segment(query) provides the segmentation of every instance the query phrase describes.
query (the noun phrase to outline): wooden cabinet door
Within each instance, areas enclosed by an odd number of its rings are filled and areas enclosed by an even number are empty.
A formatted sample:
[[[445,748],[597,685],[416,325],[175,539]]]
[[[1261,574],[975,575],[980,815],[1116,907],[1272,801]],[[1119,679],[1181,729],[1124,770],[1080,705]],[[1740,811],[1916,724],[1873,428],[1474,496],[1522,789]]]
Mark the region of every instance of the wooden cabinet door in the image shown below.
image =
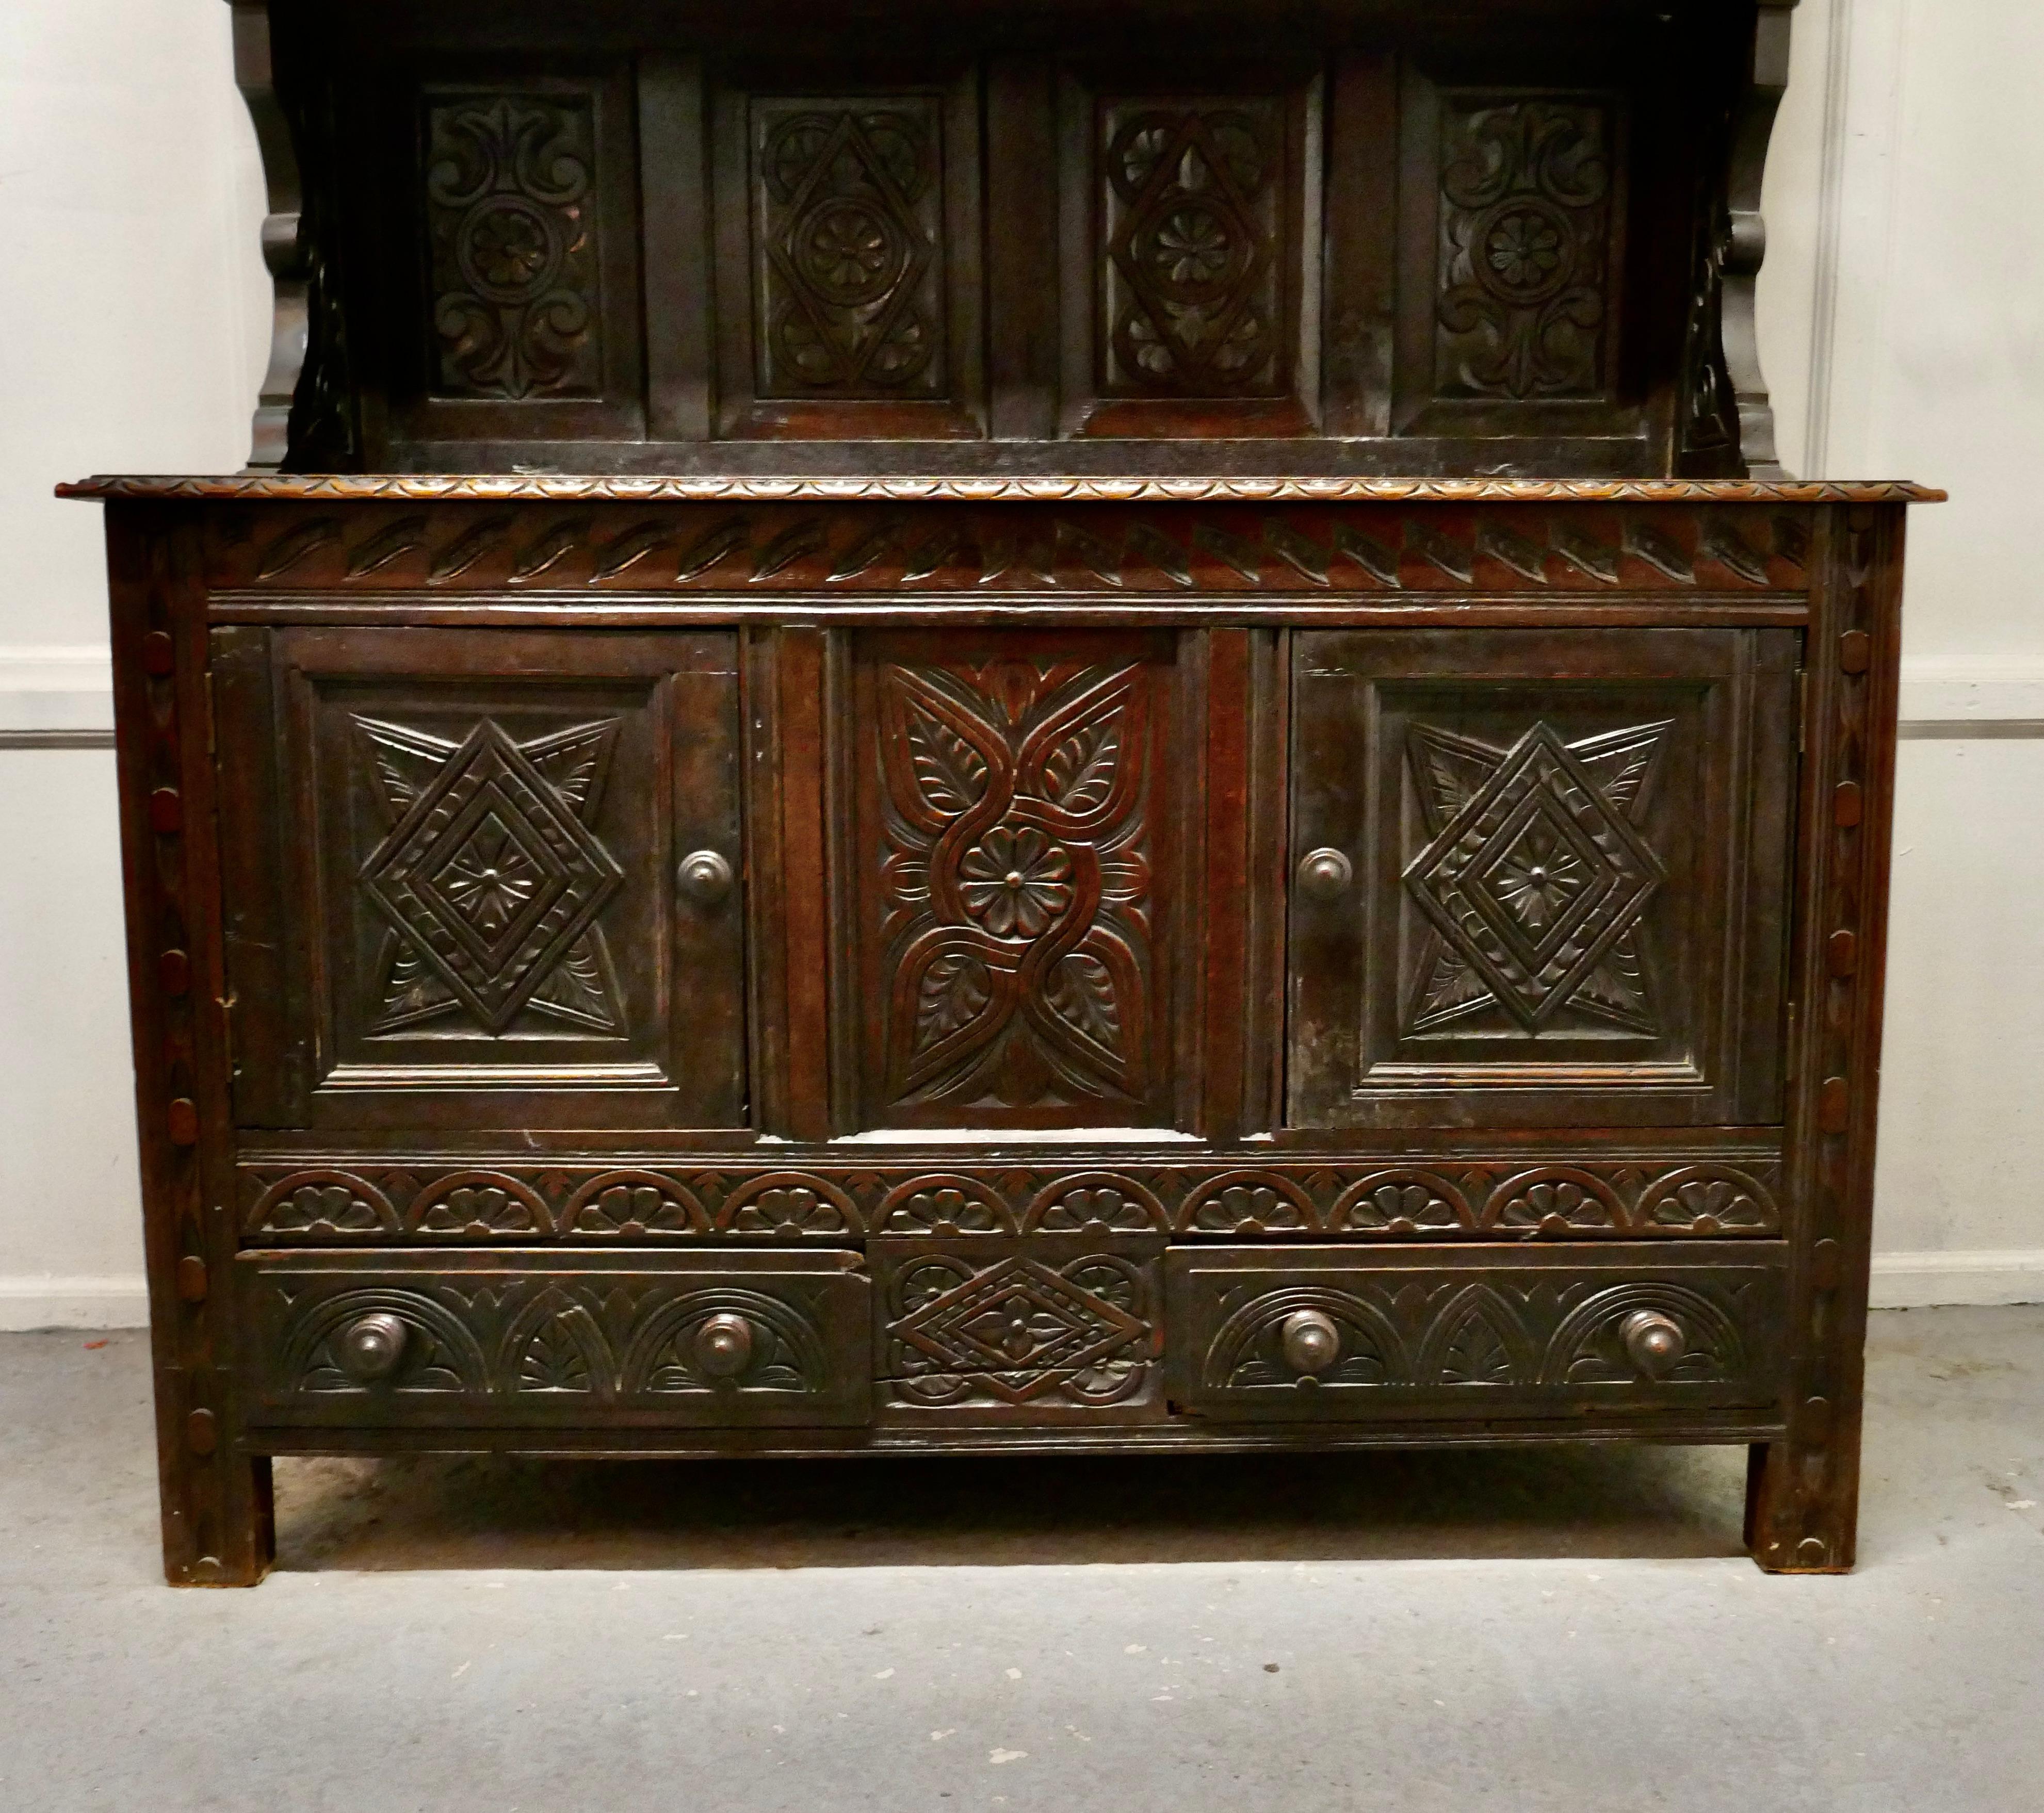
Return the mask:
[[[1775,1124],[1782,1118],[1787,871],[1792,835],[1796,632],[1755,629],[1301,633],[1295,640],[1287,1098],[1290,1124],[1301,1127]]]
[[[366,628],[217,631],[215,655],[237,1118],[257,1126],[740,1125],[745,1116],[736,640],[729,633],[536,632]]]

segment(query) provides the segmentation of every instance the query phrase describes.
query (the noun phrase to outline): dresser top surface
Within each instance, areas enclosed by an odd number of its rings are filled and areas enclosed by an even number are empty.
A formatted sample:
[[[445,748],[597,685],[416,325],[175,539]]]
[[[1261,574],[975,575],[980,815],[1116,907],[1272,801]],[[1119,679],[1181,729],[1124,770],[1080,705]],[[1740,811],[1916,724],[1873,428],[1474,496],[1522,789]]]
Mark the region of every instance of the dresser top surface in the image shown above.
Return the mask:
[[[93,501],[504,501],[659,502],[720,501],[1211,502],[1583,503],[1627,502],[1730,505],[1936,503],[1946,501],[1946,492],[1908,481],[1424,478],[1343,477],[796,478],[544,474],[288,474],[247,473],[219,476],[98,475],[58,486],[58,496]]]

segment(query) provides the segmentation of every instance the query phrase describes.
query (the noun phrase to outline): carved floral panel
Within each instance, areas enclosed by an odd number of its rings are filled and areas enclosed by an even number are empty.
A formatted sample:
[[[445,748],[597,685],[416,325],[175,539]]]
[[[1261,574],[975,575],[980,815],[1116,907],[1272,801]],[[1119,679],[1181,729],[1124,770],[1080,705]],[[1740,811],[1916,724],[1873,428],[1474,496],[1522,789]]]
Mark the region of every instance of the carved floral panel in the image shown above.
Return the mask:
[[[1108,396],[1270,397],[1284,393],[1287,184],[1285,106],[1271,97],[1236,97],[1212,99],[1123,99],[1101,106],[1097,116],[1100,330],[1102,394]]]
[[[834,102],[756,98],[751,107],[757,393],[763,398],[920,398],[946,394],[941,115],[937,102],[925,96]]]
[[[556,94],[428,94],[424,106],[424,191],[433,393],[452,399],[592,398],[602,394],[601,304],[594,96]]]
[[[1166,978],[1159,946],[1161,862],[1172,847],[1162,764],[1170,713],[1170,670],[1142,638],[1087,646],[1082,638],[1063,659],[989,645],[985,659],[928,659],[942,644],[927,640],[866,666],[858,758],[865,772],[857,858],[866,944],[870,1113],[894,1124],[1155,1124],[1170,1117],[1170,1062],[1157,1036]]]
[[[1590,101],[1500,98],[1450,93],[1443,96],[1440,148],[1439,289],[1435,329],[1436,394],[1443,398],[1527,400],[1600,398],[1605,392],[1606,351],[1612,311],[1613,116],[1608,106]]]

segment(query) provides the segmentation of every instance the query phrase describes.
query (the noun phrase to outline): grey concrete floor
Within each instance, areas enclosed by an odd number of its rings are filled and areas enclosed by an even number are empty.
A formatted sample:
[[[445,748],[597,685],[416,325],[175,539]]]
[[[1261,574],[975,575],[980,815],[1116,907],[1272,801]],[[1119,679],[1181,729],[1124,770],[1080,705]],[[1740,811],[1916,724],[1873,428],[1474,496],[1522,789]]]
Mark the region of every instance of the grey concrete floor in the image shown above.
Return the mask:
[[[2044,1308],[1891,1313],[1875,1318],[1861,1573],[1849,1579],[1768,1580],[1738,1546],[1742,1453],[1644,1449],[1441,1453],[1304,1459],[601,1465],[448,1459],[279,1464],[280,1569],[255,1592],[172,1592],[159,1584],[142,1336],[0,1335],[0,1811],[346,1809],[348,1813],[953,1809],[1293,1813],[1338,1809],[1804,1810],[2040,1809],[2044,1793]]]

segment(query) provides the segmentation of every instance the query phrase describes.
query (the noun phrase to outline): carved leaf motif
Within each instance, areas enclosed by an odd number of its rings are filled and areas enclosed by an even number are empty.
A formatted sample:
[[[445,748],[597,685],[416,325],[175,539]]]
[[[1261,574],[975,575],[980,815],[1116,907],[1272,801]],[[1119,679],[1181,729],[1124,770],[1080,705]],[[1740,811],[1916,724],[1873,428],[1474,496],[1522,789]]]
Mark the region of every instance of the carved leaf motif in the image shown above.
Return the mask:
[[[933,962],[924,973],[920,986],[916,1031],[916,1050],[925,1050],[978,1019],[990,998],[989,979],[985,965],[968,956],[944,956]]]
[[[1055,971],[1047,999],[1052,1011],[1062,1019],[1102,1045],[1112,1048],[1118,1043],[1120,1024],[1112,973],[1098,958],[1081,952],[1063,958]]]
[[[914,772],[924,797],[934,809],[948,816],[958,816],[978,801],[985,792],[988,772],[986,762],[972,745],[916,703],[912,703],[909,732]]]
[[[1077,817],[1097,811],[1111,797],[1120,747],[1121,713],[1117,713],[1082,724],[1055,747],[1044,764],[1043,781],[1046,796]]]

